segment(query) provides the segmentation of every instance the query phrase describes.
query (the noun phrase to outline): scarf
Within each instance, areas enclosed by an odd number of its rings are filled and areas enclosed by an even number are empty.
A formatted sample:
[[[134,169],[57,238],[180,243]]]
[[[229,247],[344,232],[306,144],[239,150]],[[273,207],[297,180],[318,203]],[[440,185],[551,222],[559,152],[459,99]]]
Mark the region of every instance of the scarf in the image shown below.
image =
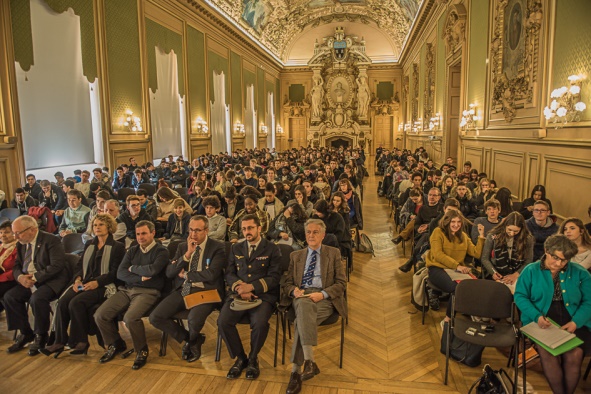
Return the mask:
[[[6,260],[12,253],[16,247],[16,245],[17,241],[15,239],[15,241],[9,244],[4,244],[0,245],[0,269],[2,269],[2,271],[5,271],[3,265]]]
[[[101,261],[101,275],[107,274],[109,271],[112,245],[106,243],[104,246],[103,255]],[[83,256],[83,273],[82,278],[85,278],[86,274],[90,261],[94,254],[96,247],[92,242],[88,247]],[[108,298],[113,295],[116,291],[116,287],[113,283],[105,285],[105,289],[106,287],[105,297]]]

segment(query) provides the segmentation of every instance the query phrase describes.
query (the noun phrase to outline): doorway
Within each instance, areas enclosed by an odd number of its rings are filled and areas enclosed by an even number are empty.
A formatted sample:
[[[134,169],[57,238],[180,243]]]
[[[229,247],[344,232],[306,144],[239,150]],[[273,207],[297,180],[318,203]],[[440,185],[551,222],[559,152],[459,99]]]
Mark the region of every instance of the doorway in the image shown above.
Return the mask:
[[[446,120],[444,123],[446,126],[445,135],[447,136],[446,141],[446,146],[447,156],[451,156],[457,164],[458,156],[459,130],[460,116],[460,112],[461,76],[461,62],[458,62],[448,68],[448,86]],[[445,158],[441,157],[443,161]]]
[[[327,147],[337,149],[341,148],[346,149],[350,147],[351,147],[351,142],[353,141],[349,138],[343,137],[332,137],[334,138],[327,139],[325,145]]]

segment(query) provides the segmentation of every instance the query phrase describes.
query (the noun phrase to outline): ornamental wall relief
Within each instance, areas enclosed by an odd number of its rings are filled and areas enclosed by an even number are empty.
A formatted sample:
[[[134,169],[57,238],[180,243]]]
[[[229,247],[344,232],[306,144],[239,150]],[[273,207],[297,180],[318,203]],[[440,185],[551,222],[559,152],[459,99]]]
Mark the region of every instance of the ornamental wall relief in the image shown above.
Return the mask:
[[[510,124],[516,116],[517,111],[536,107],[539,87],[539,75],[538,71],[541,40],[541,31],[543,27],[543,8],[541,0],[497,0],[494,6],[490,56],[492,94],[489,119],[494,120],[502,119]]]

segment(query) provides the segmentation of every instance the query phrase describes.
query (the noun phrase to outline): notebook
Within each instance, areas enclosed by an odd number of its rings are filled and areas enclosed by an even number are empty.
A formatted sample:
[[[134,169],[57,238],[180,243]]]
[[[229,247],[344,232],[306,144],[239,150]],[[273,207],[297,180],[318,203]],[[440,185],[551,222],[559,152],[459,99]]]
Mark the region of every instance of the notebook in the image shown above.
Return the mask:
[[[545,348],[555,351],[559,350],[559,348],[563,348],[567,351],[583,343],[576,335],[560,328],[557,323],[549,319],[552,324],[549,328],[541,329],[537,322],[532,322],[521,328],[521,332],[528,336],[537,343]],[[564,344],[567,347],[563,347]]]
[[[190,309],[198,305],[209,303],[218,303],[222,301],[217,290],[204,290],[206,291],[201,291],[193,293],[184,297],[184,301],[185,303],[186,309]]]
[[[470,274],[465,274],[452,269],[445,269],[445,271],[453,281],[459,282],[466,279],[477,279],[474,275]]]

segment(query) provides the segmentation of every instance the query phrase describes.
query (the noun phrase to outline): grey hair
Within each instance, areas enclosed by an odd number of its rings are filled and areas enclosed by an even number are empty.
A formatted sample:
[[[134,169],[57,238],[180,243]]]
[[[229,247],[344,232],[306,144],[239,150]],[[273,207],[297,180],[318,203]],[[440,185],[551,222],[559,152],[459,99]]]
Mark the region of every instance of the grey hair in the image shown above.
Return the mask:
[[[305,223],[305,227],[306,231],[307,229],[310,224],[314,224],[320,226],[322,230],[323,233],[326,233],[326,226],[324,222],[322,220],[318,219],[308,219]]]
[[[114,199],[110,199],[105,202],[105,206],[110,203],[115,204],[119,211],[120,209],[120,205],[118,201]]]
[[[23,225],[30,227],[38,228],[38,223],[36,219],[32,217],[27,215],[22,215],[24,216],[20,216],[13,221],[13,224],[20,222],[23,222]]]
[[[578,252],[578,248],[576,244],[572,241],[562,234],[556,234],[547,238],[544,244],[545,251],[552,254],[558,251],[562,252],[566,260],[570,261]]]
[[[207,217],[204,215],[195,215],[190,218],[191,221],[202,221],[204,224],[205,229],[208,229],[209,225],[209,221]]]

